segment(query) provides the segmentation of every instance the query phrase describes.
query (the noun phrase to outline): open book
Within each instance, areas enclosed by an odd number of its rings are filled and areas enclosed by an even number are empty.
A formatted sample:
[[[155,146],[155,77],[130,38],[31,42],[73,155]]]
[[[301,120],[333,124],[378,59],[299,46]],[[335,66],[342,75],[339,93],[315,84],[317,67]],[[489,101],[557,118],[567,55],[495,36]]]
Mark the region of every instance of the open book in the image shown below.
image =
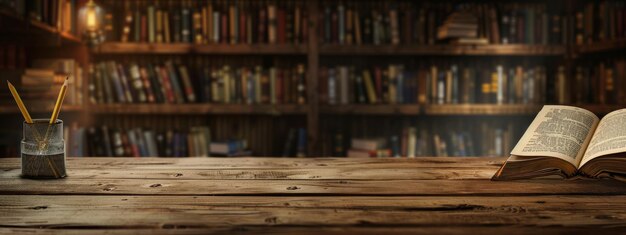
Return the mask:
[[[626,180],[626,109],[617,110],[608,114],[601,120],[590,111],[577,107],[554,105],[547,105],[543,107],[512,151],[510,156],[502,167],[497,171],[491,180],[504,180],[521,179],[553,175],[559,175],[566,178],[577,176],[583,176],[593,178],[614,178],[620,180]]]

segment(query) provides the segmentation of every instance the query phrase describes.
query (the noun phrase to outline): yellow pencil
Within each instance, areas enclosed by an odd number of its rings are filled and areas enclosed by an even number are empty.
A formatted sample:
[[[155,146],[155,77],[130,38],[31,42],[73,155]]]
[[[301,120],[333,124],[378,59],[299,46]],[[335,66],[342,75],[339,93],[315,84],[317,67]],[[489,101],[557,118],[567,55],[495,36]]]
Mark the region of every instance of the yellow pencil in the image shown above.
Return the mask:
[[[14,86],[8,81],[7,81],[10,91],[18,106],[18,107],[25,119],[26,123],[32,124],[33,122],[31,117],[24,104],[16,90]]]
[[[62,86],[56,102],[54,107],[53,111],[49,124],[54,124],[56,121],[60,112],[63,101],[66,94],[68,79],[69,79],[69,75],[64,82]]]

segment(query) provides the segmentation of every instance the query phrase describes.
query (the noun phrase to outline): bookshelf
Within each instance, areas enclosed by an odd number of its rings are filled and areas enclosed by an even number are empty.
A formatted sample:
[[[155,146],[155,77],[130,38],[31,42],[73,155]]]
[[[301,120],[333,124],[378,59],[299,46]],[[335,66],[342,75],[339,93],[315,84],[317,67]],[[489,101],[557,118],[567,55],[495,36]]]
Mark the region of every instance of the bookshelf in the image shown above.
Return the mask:
[[[79,123],[86,126],[108,123],[118,115],[136,119],[139,124],[142,119],[159,118],[204,120],[223,116],[235,119],[249,117],[252,121],[259,116],[263,118],[288,119],[290,123],[304,124],[307,134],[308,155],[315,156],[325,153],[319,150],[321,145],[328,145],[329,132],[323,119],[350,117],[371,118],[370,124],[374,126],[381,115],[392,123],[414,119],[419,121],[423,119],[504,118],[514,118],[527,119],[532,118],[544,103],[559,103],[548,99],[542,103],[529,103],[502,104],[475,102],[471,104],[435,104],[433,100],[406,103],[346,104],[331,105],[323,102],[320,96],[321,81],[319,68],[327,66],[329,61],[345,61],[349,65],[353,59],[373,63],[387,59],[427,61],[419,65],[429,66],[441,60],[495,60],[494,64],[509,60],[516,60],[525,65],[537,61],[559,61],[568,72],[572,70],[576,59],[626,48],[626,39],[615,39],[591,43],[574,43],[564,39],[562,43],[493,43],[482,45],[474,45],[403,42],[396,44],[383,42],[376,46],[372,43],[352,44],[328,43],[320,34],[324,26],[325,5],[329,4],[336,7],[333,2],[317,0],[307,1],[286,0],[290,3],[297,3],[306,13],[303,17],[307,39],[298,42],[270,43],[192,42],[138,42],[130,40],[121,43],[120,36],[88,49],[78,38],[67,32],[62,32],[47,24],[19,16],[0,9],[0,17],[17,22],[15,29],[5,29],[12,32],[41,35],[57,49],[46,49],[54,52],[38,52],[48,57],[68,51],[85,66],[107,60],[134,61],[150,61],[155,58],[186,57],[219,58],[226,57],[244,60],[255,58],[262,64],[276,64],[302,60],[305,67],[306,102],[299,104],[245,104],[241,103],[227,104],[208,102],[193,102],[181,104],[141,103],[90,104],[87,84],[93,77],[86,78],[83,90],[85,106],[65,106],[64,111],[83,115]],[[618,104],[586,104],[581,106],[601,115],[625,106]],[[13,107],[0,108],[0,114],[15,114],[17,109]],[[103,5],[114,4],[118,10],[124,8],[120,2],[103,1]],[[548,80],[552,80],[556,69],[549,64]],[[566,7],[564,15],[571,15],[576,9]],[[118,31],[124,22],[114,21]],[[274,136],[279,142],[285,131]],[[47,106],[36,111],[48,111]],[[273,152],[264,147],[263,153]],[[547,89],[554,89],[552,82]],[[452,62],[444,62],[445,67]],[[185,126],[176,124],[179,129]],[[354,7],[353,2],[348,5]],[[78,47],[83,49],[70,49]]]

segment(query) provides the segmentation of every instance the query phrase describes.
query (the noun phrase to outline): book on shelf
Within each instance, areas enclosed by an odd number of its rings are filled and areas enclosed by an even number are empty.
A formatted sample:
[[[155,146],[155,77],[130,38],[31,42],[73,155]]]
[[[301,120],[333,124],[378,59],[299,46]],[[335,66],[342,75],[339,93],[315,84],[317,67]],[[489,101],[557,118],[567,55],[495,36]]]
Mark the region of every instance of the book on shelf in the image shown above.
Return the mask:
[[[460,68],[456,65],[453,65],[448,68],[435,66],[431,66],[429,72],[422,73],[426,80],[425,84],[428,102],[434,104],[490,103],[497,104],[535,104],[544,103],[546,99],[547,82],[546,69],[542,66],[512,66],[496,65],[492,68],[481,66],[464,66]]]
[[[460,10],[454,12],[450,14],[438,29],[437,34],[437,39],[441,40],[456,39],[473,39],[478,38],[478,20],[476,16],[471,12],[464,10]]]
[[[21,45],[11,44],[6,44],[0,45],[0,69],[22,69],[27,67],[27,63],[26,52],[25,46]]]
[[[537,115],[512,151],[510,156],[504,164],[493,176],[493,180],[513,180],[556,175],[566,178],[576,177],[603,178],[612,178],[625,181],[626,167],[623,160],[623,156],[626,151],[625,135],[623,122],[626,118],[626,110],[622,109],[609,113],[601,119],[591,112],[581,108],[569,106],[546,105]]]
[[[250,104],[306,104],[306,86],[304,65],[300,64],[293,67],[284,67],[238,66],[205,64],[200,62],[187,64],[178,63],[168,60],[163,63],[117,63],[113,61],[106,61],[90,65],[90,72],[92,76],[89,86],[89,98],[91,103],[97,104],[120,103],[199,103]]]
[[[377,66],[370,69],[366,68],[358,69],[353,66],[346,66],[324,67],[320,68],[320,98],[322,102],[333,105],[338,104],[351,104],[355,103],[368,104],[379,104],[383,103],[392,104],[417,103],[417,75],[412,71],[405,70],[404,65],[390,65],[385,67]]]
[[[215,156],[226,156],[230,157],[237,156],[248,156],[252,154],[251,151],[248,150],[247,141],[242,139],[243,140],[231,140],[220,142],[211,142],[209,146],[211,154]]]
[[[305,128],[290,128],[288,132],[287,136],[285,140],[282,155],[284,157],[307,157],[307,133]]]
[[[347,157],[354,157],[358,158],[369,157],[392,157],[392,149],[387,148],[387,144],[386,139],[382,138],[353,138],[351,141],[351,148],[347,150]]]
[[[453,65],[446,67],[433,65],[429,67],[423,66],[417,66],[413,68],[403,65],[392,65],[385,66],[376,66],[358,69],[352,66],[320,67],[320,102],[332,105],[341,104],[401,104],[420,103],[443,104],[469,104],[482,103],[505,104],[543,104],[547,99],[546,95],[548,79],[545,66],[518,66],[496,65],[492,66],[474,65]]]
[[[322,143],[323,154],[337,156],[360,157],[393,157],[410,158],[424,156],[447,157],[451,156],[462,157],[485,156],[503,156],[512,149],[514,139],[521,135],[521,131],[513,121],[498,121],[466,120],[457,122],[453,121],[445,121],[443,125],[436,122],[432,123],[402,124],[398,127],[387,128],[383,132],[377,131],[373,132],[362,128],[353,129],[352,133],[345,131],[336,131],[329,136],[328,140]],[[345,136],[352,136],[347,144],[342,140]],[[365,138],[361,137],[364,132],[371,136],[379,136],[375,138],[369,137]],[[377,121],[377,125],[388,125],[383,123]],[[466,124],[472,122],[471,126]]]
[[[376,2],[342,1],[334,2],[323,2],[321,7],[319,32],[322,43],[329,44],[355,45],[370,44],[379,45],[388,44],[392,45],[407,44],[429,44],[448,43],[450,38],[484,39],[491,44],[565,44],[570,36],[565,29],[572,21],[568,15],[543,3],[484,3],[480,2],[463,4],[432,2],[406,2],[398,1]],[[483,43],[483,40],[475,41],[469,40],[456,43]]]
[[[115,128],[105,125],[98,127],[82,127],[72,124],[70,128],[68,142],[70,147],[68,151],[73,156],[103,156],[126,157],[153,157],[157,156],[170,157],[207,157],[213,154],[221,154],[220,144],[216,145],[211,140],[211,133],[208,126],[193,126],[184,131],[178,130],[171,130],[159,131],[148,128],[134,127],[136,128]]]
[[[556,95],[559,102],[565,104],[569,103],[584,104],[624,104],[626,101],[626,82],[623,80],[626,79],[626,60],[623,58],[615,58],[596,62],[580,64],[573,68],[572,79],[568,80],[568,72],[559,70],[559,75],[557,79]],[[568,89],[573,89],[573,93]]]
[[[305,1],[274,1],[268,2],[246,1],[172,1],[159,0],[150,2],[144,1],[119,2],[115,1],[105,5],[106,12],[111,18],[110,33],[106,40],[112,41],[131,42],[162,43],[229,44],[300,44],[307,41],[308,18],[305,6]]]
[[[0,1],[0,8],[7,9],[11,11],[17,15],[26,19],[33,20],[43,23],[54,28],[60,32],[67,32],[77,36],[79,31],[77,23],[77,17],[80,1],[72,0],[47,0],[31,1],[9,0]]]
[[[624,27],[625,14],[626,6],[623,1],[599,1],[585,2],[584,5],[577,9],[575,13],[575,43],[578,45],[622,39],[626,37],[626,31]]]

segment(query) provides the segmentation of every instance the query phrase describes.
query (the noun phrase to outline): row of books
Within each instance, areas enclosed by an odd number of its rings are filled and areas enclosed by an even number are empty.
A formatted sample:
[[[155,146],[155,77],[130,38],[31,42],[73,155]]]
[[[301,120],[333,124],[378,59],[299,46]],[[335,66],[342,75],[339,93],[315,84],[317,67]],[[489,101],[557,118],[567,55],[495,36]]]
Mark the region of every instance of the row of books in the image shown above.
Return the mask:
[[[324,67],[320,68],[320,98],[323,103],[334,104],[366,103],[370,104],[385,103],[415,103],[417,96],[417,80],[400,65],[390,65],[386,67],[380,67],[357,69],[353,66],[348,66]]]
[[[546,69],[542,66],[509,66],[497,65],[491,68],[485,68],[470,66],[460,67],[454,64],[448,68],[443,68],[435,66],[431,67],[429,72],[425,71],[426,88],[426,92],[429,96],[430,103],[443,104],[471,103],[524,104],[542,104],[546,102],[546,92],[547,82]]]
[[[371,68],[357,68],[350,66],[322,67],[320,71],[320,98],[322,103],[333,104],[375,104],[384,103],[388,104],[421,103],[447,104],[466,103],[499,103],[539,104],[546,102],[546,69],[541,66],[509,66],[497,65],[491,68],[483,66],[464,66],[452,65],[448,67],[437,66],[425,67],[419,67],[415,70],[408,69],[403,65],[392,65],[384,67],[378,66]]]
[[[104,125],[103,126],[81,127],[75,121],[64,131],[68,155],[77,157],[86,156],[146,157],[160,156],[165,157],[197,157],[220,156],[252,156],[252,152],[249,148],[248,139],[230,139],[223,141],[214,141],[209,126],[192,126],[186,130],[174,129],[159,131],[149,128],[117,128]],[[307,157],[307,133],[305,128],[290,128],[284,140],[284,147],[281,151],[283,157]]]
[[[57,97],[62,85],[69,76],[68,86],[64,104],[75,105],[81,105],[83,100],[82,92],[83,70],[75,60],[71,59],[35,59],[32,63],[32,67],[21,69],[0,69],[0,76],[13,84],[26,104],[30,106],[49,106]],[[13,102],[7,86],[4,85],[0,87],[2,101]]]
[[[454,156],[464,157],[469,156],[506,156],[513,147],[513,144],[517,137],[517,131],[512,124],[507,125],[493,124],[482,122],[475,127],[461,127],[453,129],[445,129],[435,130],[413,126],[403,128],[400,133],[385,137],[371,138],[354,138],[350,139],[349,147],[344,153],[344,142],[335,142],[333,150],[333,156],[362,157],[398,157],[437,156],[441,157]],[[342,137],[334,137],[341,139]]]
[[[302,104],[306,103],[306,97],[304,65],[300,64],[292,68],[279,67],[244,66],[233,68],[228,65],[219,66],[201,65],[191,67],[168,60],[162,64],[152,63],[117,63],[113,61],[101,62],[90,66],[90,72],[93,78],[89,86],[91,102],[96,104],[107,103],[190,103],[203,102],[222,103],[273,104],[294,103]]]
[[[7,9],[13,12],[19,16],[23,16],[26,18],[38,21],[46,24],[55,28],[61,32],[68,32],[77,36],[78,29],[77,20],[77,9],[79,8],[77,0],[41,0],[33,1],[11,0],[0,0],[0,8]]]
[[[282,157],[289,157],[293,156],[300,157],[307,157],[307,132],[305,128],[290,128],[288,132],[284,143],[284,147],[282,153]]]
[[[171,43],[178,42],[204,44],[214,43],[233,44],[251,44],[256,43],[283,44],[288,43],[297,44],[306,42],[308,35],[307,12],[304,1],[281,1],[277,2],[245,1],[170,1],[159,0],[155,1],[111,1],[105,14],[105,33],[107,40],[128,42]]]
[[[567,74],[562,68],[557,78],[557,95],[560,99],[559,102],[566,103],[610,104],[626,104],[626,58],[607,60],[594,63],[582,63],[575,67],[573,74]]]
[[[8,69],[25,68],[27,64],[26,51],[24,45],[6,44],[0,44],[0,69]]]
[[[474,42],[501,44],[515,43],[520,44],[563,44],[566,37],[565,29],[567,25],[566,15],[559,12],[548,11],[546,4],[530,3],[501,3],[496,4],[480,3],[468,3],[462,4],[429,2],[395,1],[389,2],[333,1],[324,3],[323,12],[320,16],[320,34],[322,42],[332,44],[438,44],[438,38],[444,38],[449,35],[464,36],[470,38],[482,39]],[[465,21],[457,21],[455,25],[448,25],[444,28],[439,29],[453,12],[467,12],[470,18]],[[449,26],[455,29],[468,29],[457,31],[448,31]]]
[[[626,27],[625,23],[626,17],[626,5],[623,1],[607,0],[601,1],[588,1],[583,8],[576,12],[576,36],[575,34],[577,44],[581,44],[606,41],[611,40],[626,38]]]
[[[77,125],[72,125],[68,130],[66,135],[69,139],[68,154],[75,157],[86,156],[143,157],[152,157],[156,156],[167,157],[197,157],[220,156],[240,156],[253,154],[247,149],[247,140],[230,140],[217,142],[212,140],[209,127],[205,126],[193,126],[186,130],[175,130],[157,131],[147,128],[134,128],[126,129],[103,126],[97,127],[80,127]]]

